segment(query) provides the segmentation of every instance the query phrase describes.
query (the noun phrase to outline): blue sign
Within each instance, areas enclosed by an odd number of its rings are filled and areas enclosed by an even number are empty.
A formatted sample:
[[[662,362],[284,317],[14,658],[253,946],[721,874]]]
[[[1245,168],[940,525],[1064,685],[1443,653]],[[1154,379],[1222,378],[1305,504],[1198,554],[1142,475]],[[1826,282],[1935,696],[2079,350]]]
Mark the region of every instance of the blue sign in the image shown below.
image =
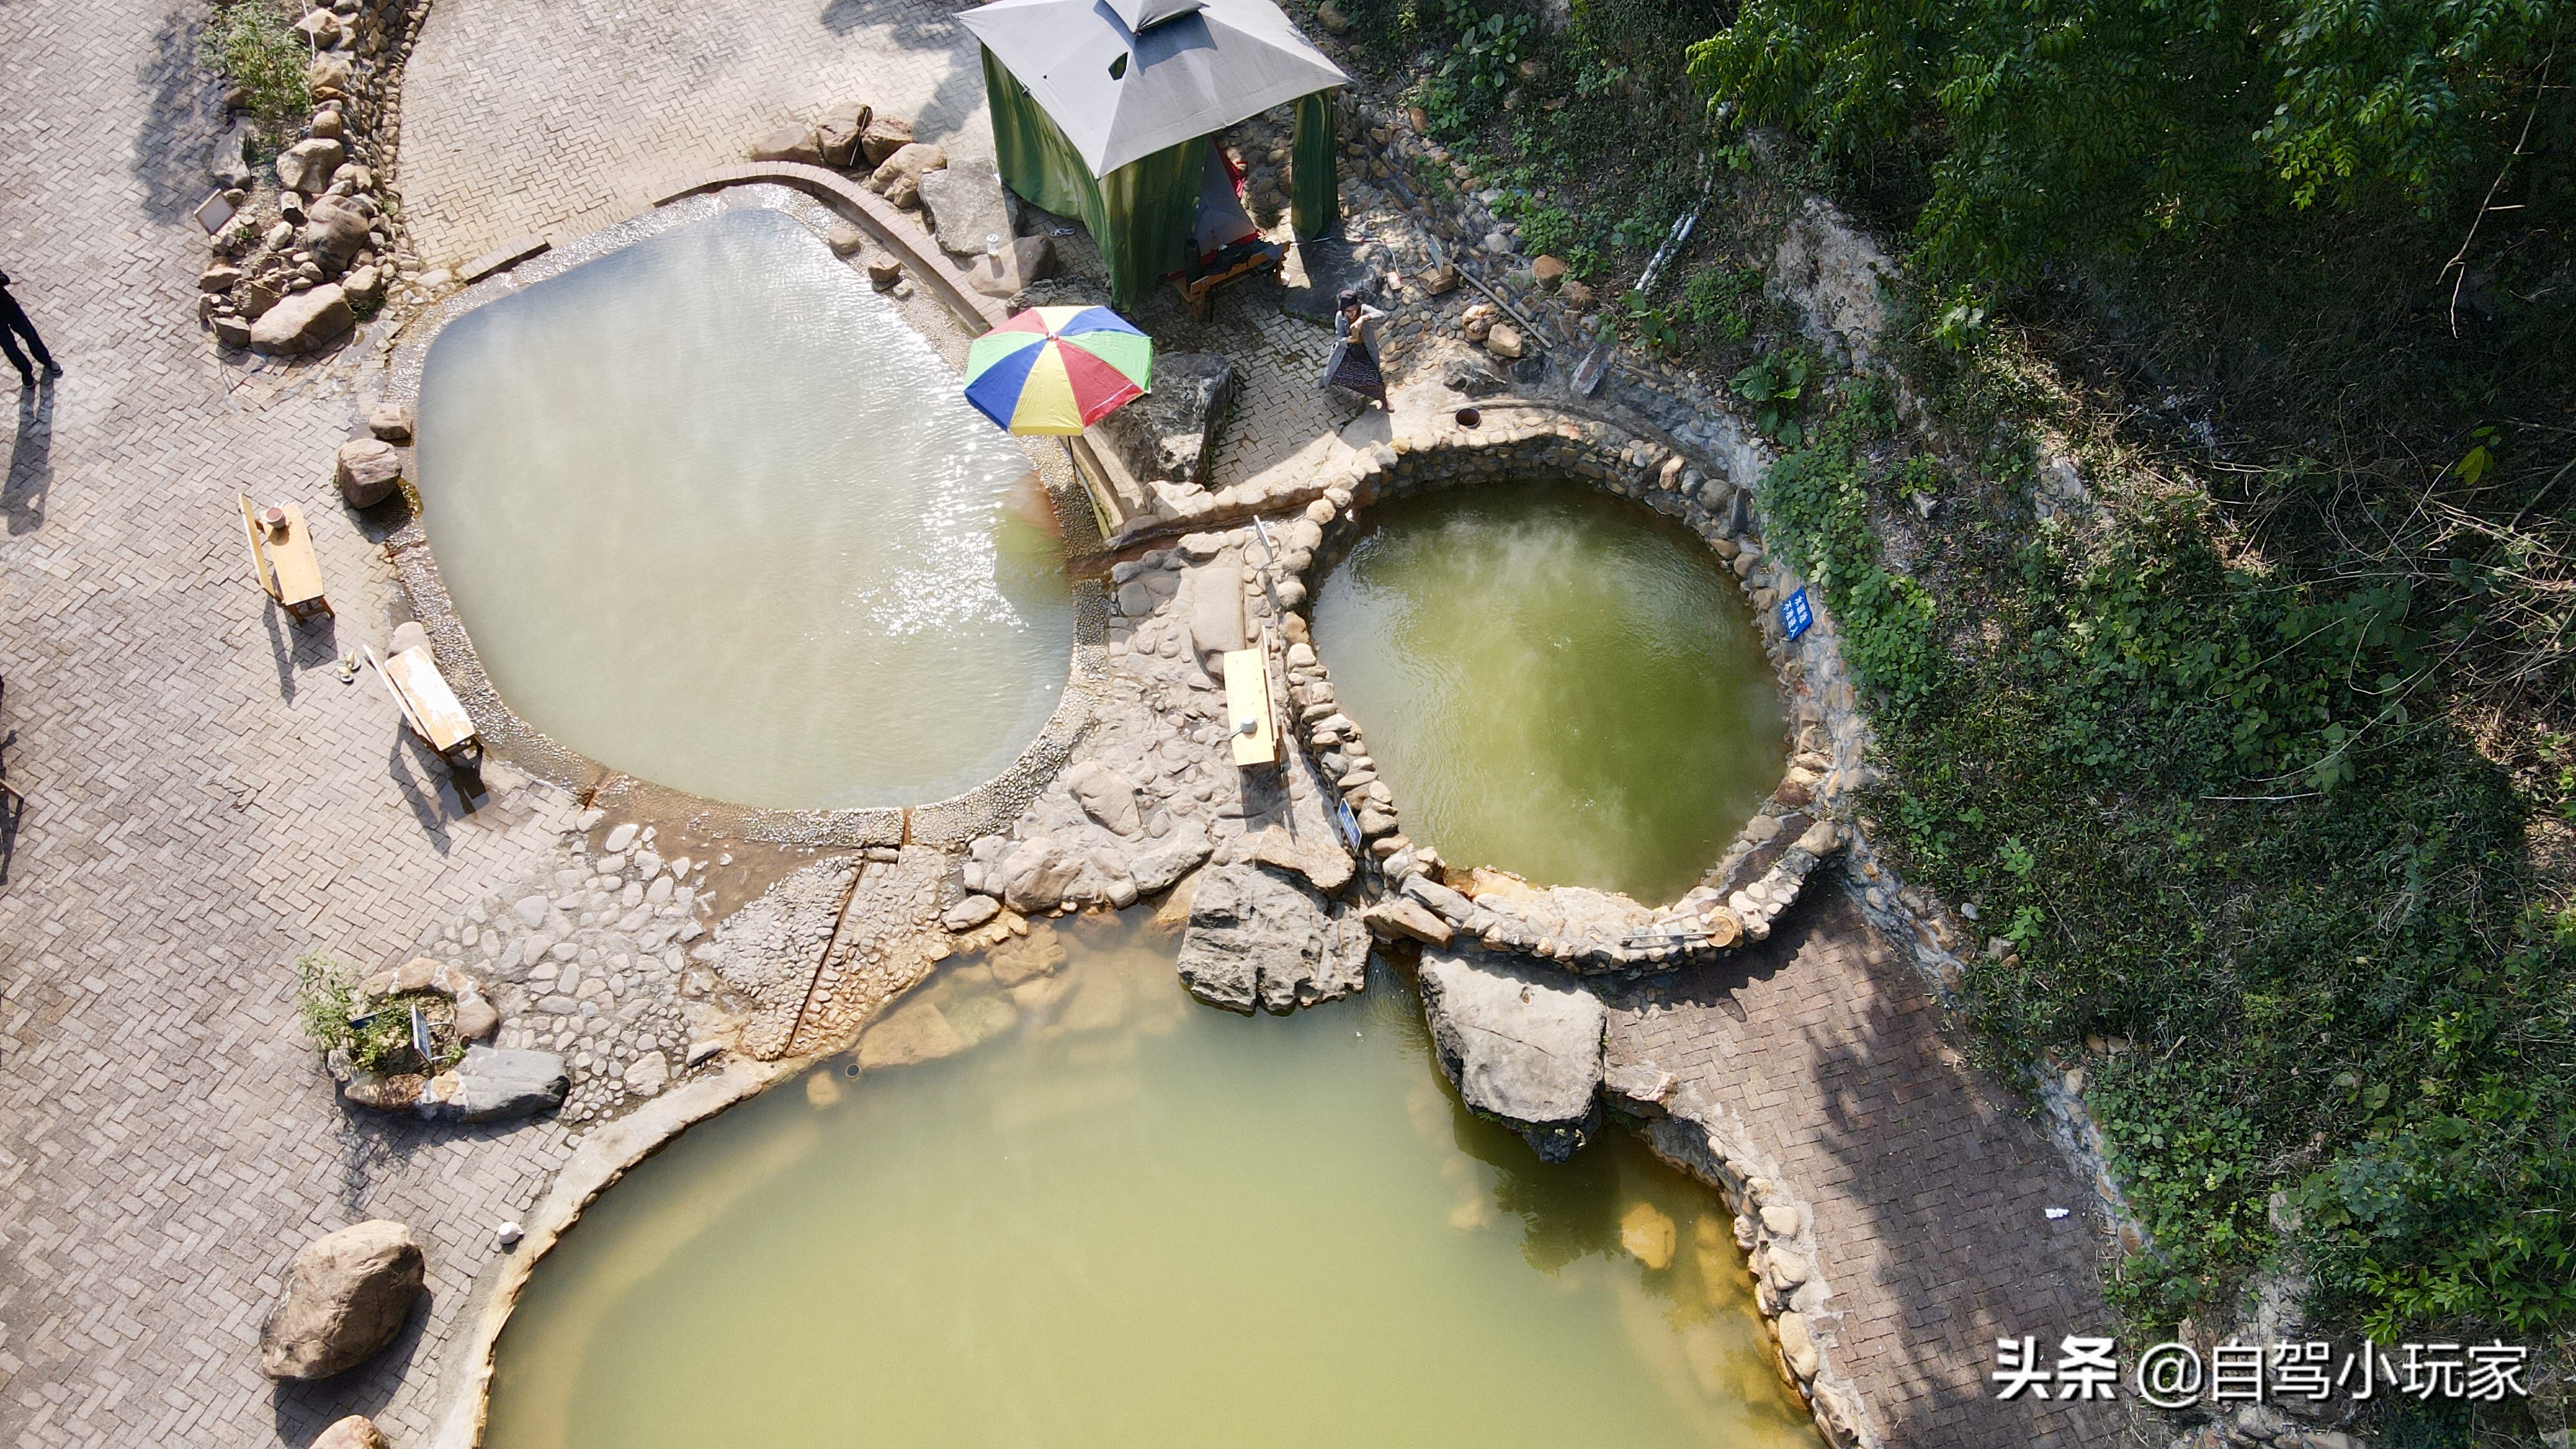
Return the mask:
[[[1812,609],[1805,589],[1801,587],[1779,605],[1780,616],[1788,640],[1794,642],[1808,630],[1813,620]]]

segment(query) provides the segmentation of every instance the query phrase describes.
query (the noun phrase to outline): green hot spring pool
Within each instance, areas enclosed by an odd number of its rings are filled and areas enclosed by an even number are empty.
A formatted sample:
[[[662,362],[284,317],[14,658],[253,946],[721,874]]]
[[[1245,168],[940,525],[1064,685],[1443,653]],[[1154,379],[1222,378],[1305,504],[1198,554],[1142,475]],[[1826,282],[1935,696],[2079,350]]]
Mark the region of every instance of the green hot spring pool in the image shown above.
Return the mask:
[[[1076,918],[995,955],[949,963],[859,1053],[867,1061],[918,1056],[922,1041],[976,1043],[953,1056],[852,1075],[836,1060],[696,1127],[607,1192],[540,1266],[499,1344],[487,1444],[494,1449],[698,1449],[718,1445],[1155,1449],[1340,1445],[1813,1447],[1818,1441],[1774,1366],[1724,1210],[1714,1196],[1614,1133],[1563,1166],[1542,1165],[1516,1137],[1468,1117],[1429,1061],[1417,1004],[1401,981],[1380,978],[1361,998],[1284,1019],[1247,1019],[1195,1005],[1174,981],[1174,940],[1133,913]],[[1644,1231],[1655,1266],[1622,1248],[1623,1220]],[[1062,954],[1061,968],[1001,992],[993,968],[1017,979]]]
[[[962,401],[960,377],[884,298],[792,217],[740,209],[648,238],[463,314],[438,335],[425,360],[416,436],[424,520],[446,588],[495,688],[528,723],[610,767],[669,786],[749,806],[804,808],[927,803],[999,775],[1049,719],[1068,677],[1072,611],[1051,512],[1025,452]]]
[[[1701,539],[1679,524],[1578,482],[1532,480],[1417,492],[1371,510],[1363,533],[1322,584],[1314,610],[1315,647],[1401,809],[1408,834],[1432,843],[1452,864],[1499,866],[1541,883],[1619,890],[1652,905],[1677,898],[1709,867],[1781,777],[1787,745],[1781,700],[1742,591]]]

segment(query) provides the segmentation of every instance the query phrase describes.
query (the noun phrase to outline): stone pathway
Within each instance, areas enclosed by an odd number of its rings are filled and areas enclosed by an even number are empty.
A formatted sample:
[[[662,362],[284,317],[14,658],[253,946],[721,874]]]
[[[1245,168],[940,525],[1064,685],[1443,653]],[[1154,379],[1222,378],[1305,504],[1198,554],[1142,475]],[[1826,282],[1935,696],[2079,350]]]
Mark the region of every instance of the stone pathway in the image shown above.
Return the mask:
[[[194,13],[143,0],[104,0],[75,10],[0,8],[0,259],[68,372],[50,392],[0,401],[8,480],[0,501],[0,730],[10,791],[0,853],[0,1441],[16,1445],[301,1443],[350,1408],[378,1413],[396,1433],[417,1428],[449,1324],[499,1222],[529,1202],[569,1148],[563,1125],[441,1129],[344,1114],[292,1021],[293,958],[316,946],[379,964],[492,884],[554,868],[565,816],[552,792],[506,786],[470,815],[402,731],[374,680],[336,678],[339,654],[385,637],[388,573],[339,507],[328,474],[329,448],[351,424],[345,365],[224,376],[193,320],[194,280],[206,248],[186,210],[201,199],[213,93],[192,66]],[[428,1244],[435,1305],[376,1366],[321,1389],[279,1390],[257,1372],[254,1337],[288,1255],[309,1236],[373,1214],[409,1220]],[[248,579],[235,490],[297,501],[313,524],[336,618],[298,627],[272,612]]]
[[[1835,1294],[1820,1337],[1861,1390],[1888,1443],[1908,1449],[2058,1449],[2125,1442],[2123,1417],[2114,1404],[1994,1400],[1988,1381],[1998,1337],[2034,1336],[2052,1362],[2060,1335],[2114,1333],[2116,1320],[2099,1295],[2090,1196],[2029,1120],[1946,1041],[1939,1013],[1910,967],[1870,928],[1833,874],[1818,878],[1768,941],[1736,958],[1729,968],[1652,984],[1616,1004],[1611,1038],[1742,1114],[1759,1146],[1777,1157],[1786,1186],[1813,1203],[1820,1272]],[[2047,1207],[2073,1209],[2051,1222]]]
[[[434,0],[406,71],[397,180],[414,244],[425,266],[463,263],[513,237],[533,233],[559,242],[625,220],[676,183],[743,158],[751,141],[791,119],[812,120],[833,103],[860,100],[915,122],[917,139],[940,143],[954,162],[993,155],[977,47],[938,0],[807,0],[787,7],[750,0],[612,0],[575,10],[517,0]]]

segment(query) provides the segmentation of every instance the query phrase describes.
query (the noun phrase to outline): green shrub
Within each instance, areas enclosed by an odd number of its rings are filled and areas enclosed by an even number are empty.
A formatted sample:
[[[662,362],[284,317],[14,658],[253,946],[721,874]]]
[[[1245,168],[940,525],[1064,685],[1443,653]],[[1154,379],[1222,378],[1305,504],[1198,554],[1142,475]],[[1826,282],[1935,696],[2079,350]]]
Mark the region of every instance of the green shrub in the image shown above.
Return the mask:
[[[239,0],[216,7],[199,46],[203,61],[247,94],[251,111],[261,120],[274,140],[302,120],[311,103],[306,74],[309,53],[305,42],[290,28],[284,12],[271,0]]]
[[[2537,904],[2521,827],[2529,805],[2439,712],[2409,704],[2438,657],[2403,588],[2302,583],[2228,561],[2212,539],[2205,505],[2189,496],[2134,497],[2084,530],[2032,529],[1959,498],[1941,536],[1942,598],[1886,564],[1872,520],[1926,474],[1895,456],[1884,392],[1857,384],[1761,484],[1774,547],[1824,595],[1874,713],[1889,778],[1865,807],[1905,873],[1953,901],[1973,901],[2004,946],[1970,961],[1964,989],[1997,1061],[2024,1064],[2100,1033],[2141,1047],[2097,1062],[2089,1101],[2154,1249],[2122,1266],[2111,1292],[2142,1332],[2219,1302],[2276,1248],[2268,1201],[2278,1190],[2296,1207],[2323,1314],[2391,1340],[2410,1330],[2535,1334],[2576,1322],[2576,1094],[2576,934]]]
[[[300,984],[295,1006],[304,1033],[324,1052],[343,1051],[352,1067],[364,1073],[432,1072],[461,1058],[462,1046],[454,1032],[452,1002],[434,993],[399,994],[379,999],[365,998],[354,971],[327,953],[312,951],[295,962]],[[431,1051],[426,1061],[414,1045],[410,1014],[415,1003],[422,1009],[430,1027]]]

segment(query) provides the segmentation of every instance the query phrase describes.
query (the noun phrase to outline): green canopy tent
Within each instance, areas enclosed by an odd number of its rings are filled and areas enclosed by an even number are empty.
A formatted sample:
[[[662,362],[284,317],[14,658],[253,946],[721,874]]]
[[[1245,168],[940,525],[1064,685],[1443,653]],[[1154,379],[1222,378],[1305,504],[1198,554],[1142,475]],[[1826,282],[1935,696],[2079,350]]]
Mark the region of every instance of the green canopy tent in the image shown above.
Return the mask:
[[[1043,208],[1083,219],[1109,268],[1114,305],[1129,307],[1157,277],[1183,268],[1192,247],[1211,133],[1286,102],[1296,102],[1292,205],[1295,232],[1302,241],[1337,231],[1339,208],[1330,89],[1349,83],[1346,74],[1306,42],[1272,0],[995,0],[958,17],[979,40],[1001,179],[1013,192]]]

